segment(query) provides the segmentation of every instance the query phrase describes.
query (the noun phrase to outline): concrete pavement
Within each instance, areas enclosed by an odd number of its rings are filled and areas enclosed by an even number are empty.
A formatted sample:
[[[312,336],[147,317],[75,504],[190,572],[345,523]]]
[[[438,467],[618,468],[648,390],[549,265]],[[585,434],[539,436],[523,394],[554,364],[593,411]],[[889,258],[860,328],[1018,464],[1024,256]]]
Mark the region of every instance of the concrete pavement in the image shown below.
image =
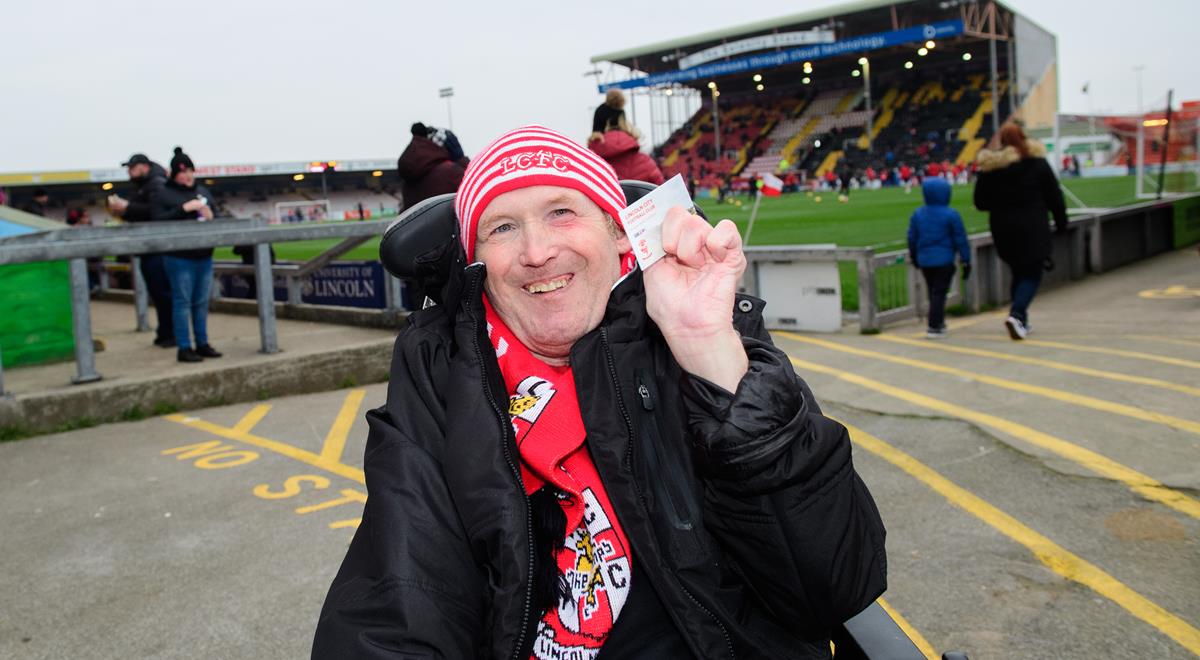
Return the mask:
[[[883,599],[928,651],[965,650],[974,658],[1191,657],[1200,653],[1200,404],[1200,294],[1200,269],[1195,252],[1177,252],[1045,293],[1034,302],[1032,341],[1014,343],[1005,336],[998,313],[956,320],[947,341],[920,340],[921,325],[898,326],[881,335],[775,335],[829,413],[850,426],[857,468],[875,495],[889,530],[889,589]],[[383,403],[385,385],[372,386],[229,405],[0,444],[0,657],[29,658],[304,658],[320,604],[362,510],[363,410]]]

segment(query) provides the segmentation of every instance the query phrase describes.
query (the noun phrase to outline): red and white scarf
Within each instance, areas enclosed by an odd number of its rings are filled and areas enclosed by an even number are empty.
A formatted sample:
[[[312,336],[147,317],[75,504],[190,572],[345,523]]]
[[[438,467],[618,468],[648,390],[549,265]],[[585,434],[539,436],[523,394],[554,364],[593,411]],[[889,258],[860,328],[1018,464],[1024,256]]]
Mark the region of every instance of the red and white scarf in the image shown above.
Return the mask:
[[[559,500],[565,515],[567,535],[555,558],[570,593],[539,622],[532,658],[595,657],[608,636],[625,603],[631,587],[631,550],[585,444],[586,432],[581,415],[571,366],[550,366],[532,355],[500,318],[485,297],[487,328],[510,396],[509,411],[521,460],[520,468],[527,496],[533,494],[548,482],[568,496]]]

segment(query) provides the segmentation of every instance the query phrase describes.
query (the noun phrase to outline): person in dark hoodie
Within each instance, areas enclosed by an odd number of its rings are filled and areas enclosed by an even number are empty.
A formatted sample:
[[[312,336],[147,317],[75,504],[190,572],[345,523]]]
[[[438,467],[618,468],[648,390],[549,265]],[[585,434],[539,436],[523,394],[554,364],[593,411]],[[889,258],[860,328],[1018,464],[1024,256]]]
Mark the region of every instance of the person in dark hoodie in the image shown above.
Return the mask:
[[[969,277],[971,270],[970,251],[966,233],[960,214],[949,206],[952,190],[950,184],[942,178],[929,177],[923,184],[924,205],[918,208],[911,216],[908,231],[908,246],[911,263],[921,270],[927,285],[929,300],[928,324],[926,336],[931,339],[939,339],[948,336],[944,320],[945,303],[949,286],[956,271],[955,256],[956,251],[961,259],[964,278]]]
[[[21,207],[21,210],[34,215],[45,217],[49,203],[49,196],[47,192],[44,188],[38,187],[33,192],[32,199]]]
[[[207,334],[207,317],[213,265],[212,247],[171,252],[164,255],[164,266],[169,280],[172,297],[172,314],[178,362],[198,362],[205,358],[218,358],[222,356],[209,342]],[[193,160],[177,146],[170,164],[169,179],[153,193],[152,219],[156,221],[171,221],[204,222],[214,219],[211,193],[202,185],[196,184]],[[194,349],[189,331],[189,322],[195,337]]]
[[[121,165],[127,169],[133,189],[128,199],[115,194],[109,196],[107,201],[110,212],[128,222],[143,222],[152,220],[152,201],[155,193],[166,182],[167,172],[159,164],[152,161],[143,153],[135,153]],[[171,291],[164,264],[164,257],[161,253],[141,254],[140,267],[151,300],[154,306],[157,319],[155,345],[165,349],[177,345],[174,333]]]
[[[1045,149],[1040,142],[1028,139],[1019,125],[1007,122],[998,133],[999,149],[985,149],[980,151],[978,158],[979,173],[974,191],[974,203],[977,209],[989,212],[989,227],[999,256],[1011,269],[1011,309],[1005,325],[1012,340],[1023,340],[1029,331],[1028,309],[1040,285],[1043,271],[1051,266],[1051,235],[1047,216],[1052,216],[1057,231],[1066,232],[1068,223],[1064,198],[1052,168],[1045,158]]]
[[[410,208],[423,200],[442,194],[456,192],[462,179],[465,168],[463,164],[454,160],[446,148],[428,137],[428,129],[423,123],[413,123],[411,129],[412,139],[398,160],[397,166],[398,174],[402,181],[402,193],[404,209]]]

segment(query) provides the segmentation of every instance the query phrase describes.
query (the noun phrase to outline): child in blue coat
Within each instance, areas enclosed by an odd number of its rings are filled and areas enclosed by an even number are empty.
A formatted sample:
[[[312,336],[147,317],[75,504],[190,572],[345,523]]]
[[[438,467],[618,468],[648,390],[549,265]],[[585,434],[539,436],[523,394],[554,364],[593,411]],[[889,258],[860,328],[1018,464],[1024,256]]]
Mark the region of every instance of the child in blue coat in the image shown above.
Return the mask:
[[[961,217],[955,209],[950,208],[951,185],[940,177],[926,177],[923,186],[924,205],[918,208],[911,217],[908,232],[908,243],[910,258],[913,265],[921,270],[926,282],[929,294],[929,307],[927,337],[933,339],[944,338],[947,334],[944,319],[945,302],[950,283],[955,273],[955,251],[959,254],[963,267],[963,278],[968,277],[971,269],[969,244]]]

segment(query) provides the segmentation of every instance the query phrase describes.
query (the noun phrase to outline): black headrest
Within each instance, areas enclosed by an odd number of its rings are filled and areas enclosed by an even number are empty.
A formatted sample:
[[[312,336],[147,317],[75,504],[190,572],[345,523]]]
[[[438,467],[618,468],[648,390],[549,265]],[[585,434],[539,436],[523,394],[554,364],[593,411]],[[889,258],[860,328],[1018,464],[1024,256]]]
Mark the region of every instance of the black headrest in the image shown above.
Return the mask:
[[[451,267],[457,261],[465,259],[458,238],[458,220],[454,210],[455,194],[445,194],[424,200],[403,213],[385,230],[380,247],[380,259],[387,271],[396,277],[418,283],[425,294],[437,300],[442,287],[448,279]],[[658,186],[640,181],[627,180],[619,182],[629,205]],[[703,217],[703,212],[697,207],[696,211]]]

